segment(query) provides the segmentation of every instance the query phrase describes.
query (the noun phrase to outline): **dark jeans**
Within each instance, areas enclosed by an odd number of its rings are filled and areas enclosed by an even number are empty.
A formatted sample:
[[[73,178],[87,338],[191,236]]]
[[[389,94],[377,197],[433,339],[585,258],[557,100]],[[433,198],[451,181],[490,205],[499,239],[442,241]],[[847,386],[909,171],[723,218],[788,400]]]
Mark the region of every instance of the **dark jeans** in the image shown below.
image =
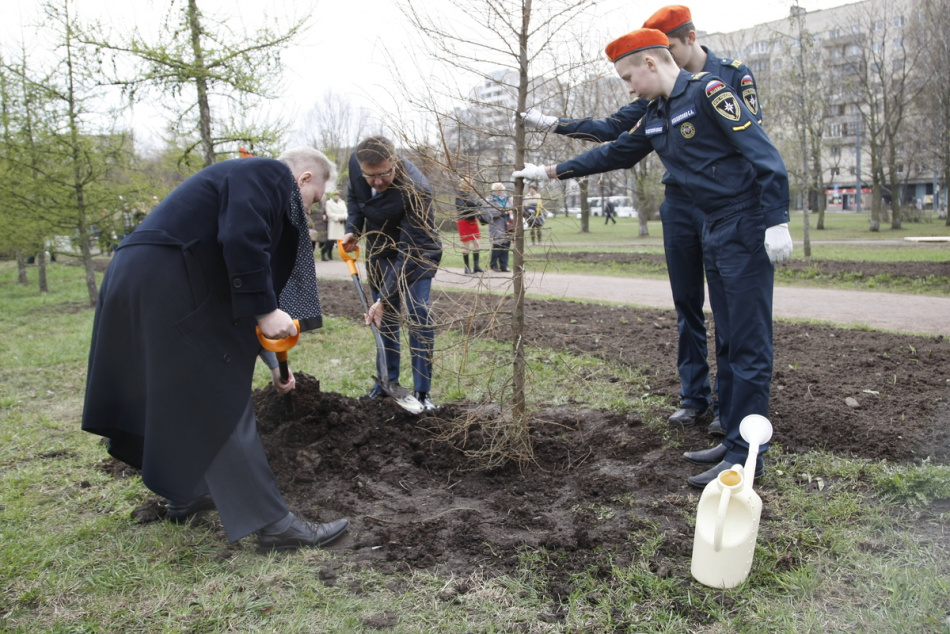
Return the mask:
[[[387,362],[386,375],[391,383],[398,382],[400,371],[400,329],[402,296],[405,296],[406,306],[409,323],[409,339],[414,390],[429,393],[431,385],[434,338],[434,326],[430,310],[430,301],[431,277],[417,281],[407,286],[400,284],[400,290],[385,308],[380,331],[385,343]],[[371,292],[374,302],[381,297],[375,287]],[[381,375],[383,370],[377,361],[377,370]]]
[[[508,268],[510,243],[506,241],[492,244],[490,264],[490,269],[501,269],[503,270]]]

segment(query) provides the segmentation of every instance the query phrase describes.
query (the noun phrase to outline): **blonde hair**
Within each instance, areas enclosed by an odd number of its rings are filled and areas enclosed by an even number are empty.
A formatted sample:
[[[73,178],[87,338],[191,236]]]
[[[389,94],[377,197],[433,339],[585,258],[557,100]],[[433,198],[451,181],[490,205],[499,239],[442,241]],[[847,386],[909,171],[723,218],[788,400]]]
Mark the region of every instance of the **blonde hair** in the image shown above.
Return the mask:
[[[285,150],[276,158],[290,167],[296,178],[301,172],[309,170],[322,176],[325,182],[332,185],[336,180],[336,174],[337,170],[335,164],[331,161],[320,151],[308,146],[301,146]]]
[[[506,186],[502,183],[500,182],[496,182],[492,184],[491,189],[493,192],[498,191],[502,191],[506,190]]]

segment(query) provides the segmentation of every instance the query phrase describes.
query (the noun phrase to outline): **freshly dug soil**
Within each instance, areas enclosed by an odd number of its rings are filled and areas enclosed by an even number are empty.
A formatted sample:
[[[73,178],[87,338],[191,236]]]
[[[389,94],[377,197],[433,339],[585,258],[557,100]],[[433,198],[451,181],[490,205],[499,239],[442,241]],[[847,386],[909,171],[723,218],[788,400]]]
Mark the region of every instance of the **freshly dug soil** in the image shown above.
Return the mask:
[[[699,492],[686,484],[686,478],[702,470],[681,460],[682,450],[715,445],[703,425],[672,433],[672,443],[633,415],[575,407],[540,408],[530,414],[534,462],[481,470],[461,449],[479,449],[487,440],[485,427],[505,414],[497,404],[446,403],[430,416],[410,416],[389,400],[371,401],[320,391],[318,380],[298,371],[296,392],[281,398],[269,387],[255,393],[260,433],[287,502],[294,511],[318,522],[348,517],[351,533],[333,548],[347,554],[338,561],[368,560],[386,572],[422,568],[463,576],[478,569],[493,574],[515,571],[522,553],[546,552],[541,561],[553,601],[563,600],[571,591],[570,575],[582,570],[601,571],[639,561],[642,540],[662,534],[658,553],[643,563],[662,576],[675,575],[688,582],[693,533],[690,527]],[[950,461],[950,408],[946,405],[950,371],[950,343],[942,337],[919,337],[780,322],[775,324],[775,368],[772,395],[773,441],[792,454],[819,449],[843,455],[900,463]],[[563,301],[527,300],[528,345],[595,355],[612,362],[639,366],[648,373],[651,392],[667,397],[666,416],[677,404],[679,385],[675,367],[676,323],[675,312]],[[487,315],[489,309],[510,310],[510,300],[498,297],[436,293],[434,304],[441,322],[505,341],[511,332],[505,314]],[[321,281],[321,298],[326,311],[346,318],[360,319],[359,304],[348,282]],[[760,533],[768,540],[770,478],[782,477],[768,471],[757,486],[766,506]],[[459,421],[467,421],[465,443],[459,433],[446,441]]]

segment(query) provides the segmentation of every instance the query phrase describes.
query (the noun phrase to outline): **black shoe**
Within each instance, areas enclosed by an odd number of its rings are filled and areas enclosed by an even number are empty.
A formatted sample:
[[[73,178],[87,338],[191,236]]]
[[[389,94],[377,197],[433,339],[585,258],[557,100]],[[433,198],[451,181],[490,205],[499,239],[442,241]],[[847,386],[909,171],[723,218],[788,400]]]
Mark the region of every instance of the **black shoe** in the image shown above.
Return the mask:
[[[474,269],[473,267],[473,272],[476,273],[482,273],[485,271],[477,265],[475,265]]]
[[[685,406],[675,411],[668,420],[668,424],[672,427],[689,427],[693,426],[697,423],[697,419],[704,413],[695,407]]]
[[[166,518],[167,520],[177,524],[183,524],[195,519],[204,513],[215,509],[216,507],[209,493],[199,497],[185,505],[179,506],[167,501]]]
[[[697,488],[705,488],[705,486],[717,478],[719,474],[733,467],[737,463],[723,460],[708,470],[687,479],[688,484]],[[764,462],[760,455],[757,461],[754,477],[757,479],[762,477],[764,473]]]
[[[318,547],[323,546],[339,538],[348,530],[348,520],[340,519],[329,523],[317,524],[305,521],[295,516],[290,526],[283,532],[271,535],[263,533],[258,533],[258,551],[263,553],[275,551],[294,550],[303,547]]]
[[[501,272],[507,273],[510,272],[510,269],[506,268],[501,268],[500,271]]]
[[[492,271],[497,272],[502,272],[500,271],[502,270],[497,267],[493,266],[489,269]]]
[[[712,421],[708,427],[708,431],[711,435],[723,437],[727,434],[724,429],[721,425],[721,420],[719,415],[717,414]]]
[[[381,399],[387,396],[386,392],[377,384],[374,384],[373,388],[364,396],[364,398],[371,399]]]
[[[423,405],[423,411],[432,411],[438,408],[433,402],[430,397],[428,392],[415,391],[414,395],[418,401]]]
[[[727,448],[724,444],[720,444],[710,449],[686,452],[683,454],[683,458],[689,463],[700,465],[716,464],[724,460],[727,452]]]
[[[466,266],[464,269],[464,274],[469,274],[467,275],[473,274],[473,270],[470,268]]]
[[[321,257],[321,261],[325,261],[324,262],[328,261],[326,254],[322,254]]]

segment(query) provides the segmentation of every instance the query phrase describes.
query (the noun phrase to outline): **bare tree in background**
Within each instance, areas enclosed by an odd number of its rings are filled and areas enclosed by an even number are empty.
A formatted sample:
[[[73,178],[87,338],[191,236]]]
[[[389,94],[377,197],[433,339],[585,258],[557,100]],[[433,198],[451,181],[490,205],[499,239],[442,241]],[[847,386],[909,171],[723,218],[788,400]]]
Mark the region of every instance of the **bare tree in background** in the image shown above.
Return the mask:
[[[478,185],[510,178],[511,170],[523,168],[526,153],[535,150],[527,144],[524,123],[516,113],[524,111],[528,103],[539,104],[559,87],[553,71],[561,75],[586,64],[576,28],[578,16],[596,4],[590,0],[549,0],[541,3],[530,0],[475,0],[468,3],[404,1],[404,12],[422,38],[429,54],[444,65],[446,77],[428,82],[427,90],[412,90],[413,104],[435,120],[441,155],[429,156],[427,163],[472,180]],[[522,205],[524,182],[518,178],[513,186],[514,242],[512,334],[511,416],[490,433],[494,436],[484,457],[491,465],[513,458],[522,462],[532,457],[525,396],[526,364],[524,345],[525,322],[524,303],[524,231]],[[472,83],[481,80],[480,90],[471,90]],[[470,82],[463,88],[458,86],[458,81]],[[461,101],[468,107],[452,108]]]
[[[920,111],[917,122],[923,133],[918,140],[917,151],[928,157],[933,166],[934,177],[933,210],[939,209],[938,180],[942,181],[945,197],[947,187],[950,182],[950,82],[945,77],[950,65],[950,12],[942,0],[919,0],[915,4],[914,18],[911,27],[912,43],[917,48],[927,52],[918,59],[914,70],[923,86],[919,101]],[[946,225],[950,227],[950,213],[946,213]]]
[[[353,148],[358,144],[368,127],[369,113],[361,108],[354,108],[348,98],[329,90],[307,113],[300,133],[305,143],[321,150],[336,163],[340,182],[346,183],[348,179],[347,172],[349,159]]]
[[[904,163],[909,157],[904,155],[903,140],[912,107],[921,91],[922,83],[913,70],[923,51],[913,47],[905,36],[905,15],[901,12],[902,8],[883,2],[855,5],[854,23],[861,26],[862,44],[850,67],[846,83],[852,90],[863,120],[863,125],[871,159],[872,193],[871,231],[878,231],[883,214],[882,203],[885,199],[885,188],[888,194],[892,229],[901,229],[900,186]]]

